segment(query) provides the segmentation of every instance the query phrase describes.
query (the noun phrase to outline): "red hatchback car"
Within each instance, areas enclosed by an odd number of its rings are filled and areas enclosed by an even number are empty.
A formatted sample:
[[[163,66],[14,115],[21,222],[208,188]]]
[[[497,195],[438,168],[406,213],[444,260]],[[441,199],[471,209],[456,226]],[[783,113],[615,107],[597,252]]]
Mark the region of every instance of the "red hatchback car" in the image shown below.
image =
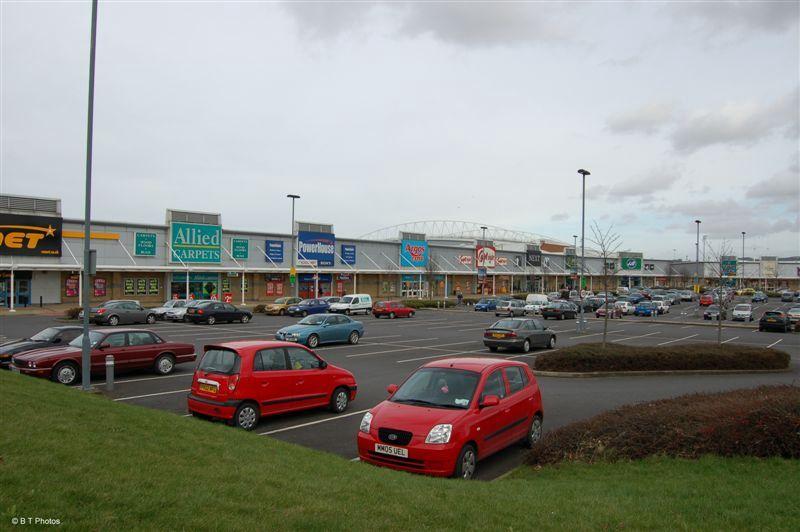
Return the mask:
[[[383,302],[376,302],[373,307],[373,314],[375,318],[379,318],[385,316],[391,319],[398,317],[413,317],[415,314],[415,310],[402,304],[401,302],[393,301],[385,301]]]
[[[88,332],[91,345],[91,373],[96,374],[105,372],[105,359],[107,355],[114,355],[116,370],[143,369],[151,368],[158,374],[165,375],[172,372],[176,364],[195,361],[194,345],[187,343],[168,342],[153,332],[142,329],[117,329],[108,332],[95,330]],[[74,384],[80,378],[83,334],[67,344],[25,352],[12,358],[12,370],[25,374],[48,378],[66,385]]]
[[[246,430],[254,430],[262,416],[327,406],[335,413],[342,413],[356,396],[357,384],[352,373],[327,363],[312,351],[295,343],[275,341],[236,341],[205,346],[202,360],[194,374],[188,401],[188,412],[199,417],[221,419]]]
[[[713,304],[714,302],[714,297],[710,294],[702,294],[699,300],[699,305],[702,306],[708,306]]]
[[[489,358],[452,358],[428,363],[411,374],[401,386],[388,386],[390,397],[366,413],[362,420],[357,438],[359,456],[362,461],[395,469],[439,476],[453,476],[466,479],[473,478],[478,461],[519,441],[530,447],[541,437],[543,415],[540,390],[531,369],[525,363]]]

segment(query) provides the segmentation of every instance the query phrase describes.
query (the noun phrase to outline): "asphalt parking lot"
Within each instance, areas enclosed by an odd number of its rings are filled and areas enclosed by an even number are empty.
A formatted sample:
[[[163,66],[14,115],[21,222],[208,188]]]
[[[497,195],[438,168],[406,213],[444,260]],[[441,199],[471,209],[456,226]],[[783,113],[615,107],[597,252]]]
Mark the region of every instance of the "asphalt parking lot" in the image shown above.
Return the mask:
[[[481,356],[506,357],[533,362],[539,353],[500,352],[491,354],[482,344],[482,330],[496,320],[494,314],[463,310],[421,311],[412,319],[376,319],[371,316],[353,316],[365,324],[365,335],[357,346],[348,344],[324,346],[317,350],[326,360],[353,372],[358,382],[358,397],[344,414],[335,415],[323,409],[262,419],[255,433],[265,437],[272,437],[355,459],[357,429],[363,413],[386,397],[386,386],[401,381],[414,369],[430,360],[452,356]],[[791,383],[800,377],[800,333],[759,332],[752,324],[745,326],[724,321],[723,341],[749,345],[782,349],[792,356],[791,372],[755,374],[583,378],[539,378],[545,410],[545,429],[549,430],[623,404],[675,396],[691,392],[714,391],[765,384]],[[717,330],[690,315],[695,304],[686,304],[674,308],[670,314],[653,318],[609,320],[609,337],[612,342],[647,346],[716,341]],[[112,396],[116,401],[187,415],[186,397],[194,368],[194,364],[180,364],[172,375],[161,377],[146,372],[119,375]],[[167,339],[194,343],[199,354],[205,344],[237,339],[271,339],[278,328],[298,321],[294,318],[258,315],[248,324],[220,324],[212,326],[161,322],[149,327]],[[601,340],[603,321],[590,318],[587,332],[578,335],[573,321],[546,321],[558,336],[558,347]],[[0,337],[11,338],[30,335],[48,326],[65,322],[38,316],[16,316],[0,319]],[[477,477],[486,480],[496,478],[521,463],[524,454],[522,447],[512,447],[480,463]],[[775,302],[765,305],[762,311],[779,306]],[[97,379],[94,384],[102,390],[103,379]],[[675,311],[679,309],[687,312],[682,319]],[[685,324],[664,323],[683,319]]]

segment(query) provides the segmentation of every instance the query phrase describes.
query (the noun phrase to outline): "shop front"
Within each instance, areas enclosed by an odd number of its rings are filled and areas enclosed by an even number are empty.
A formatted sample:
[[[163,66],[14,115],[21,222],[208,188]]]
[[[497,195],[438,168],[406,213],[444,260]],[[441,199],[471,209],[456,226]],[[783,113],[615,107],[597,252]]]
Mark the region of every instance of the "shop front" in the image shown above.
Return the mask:
[[[332,274],[316,273],[300,273],[298,276],[299,290],[299,297],[306,299],[311,298],[328,296],[332,295],[331,290]],[[315,291],[315,284],[316,286],[316,294]]]
[[[422,274],[402,274],[401,279],[401,297],[409,299],[416,298],[423,298],[428,297],[429,285]]]
[[[220,274],[208,272],[190,272],[189,277],[189,299],[220,299]],[[186,272],[177,272],[172,274],[170,285],[170,297],[173,299],[186,299]],[[124,286],[127,291],[130,280],[126,279]],[[141,279],[136,281],[141,284]]]
[[[0,307],[10,307],[13,299],[13,306],[25,307],[31,305],[31,293],[32,273],[29,271],[15,271],[13,279],[13,288],[12,286],[11,271],[4,271],[0,273]]]

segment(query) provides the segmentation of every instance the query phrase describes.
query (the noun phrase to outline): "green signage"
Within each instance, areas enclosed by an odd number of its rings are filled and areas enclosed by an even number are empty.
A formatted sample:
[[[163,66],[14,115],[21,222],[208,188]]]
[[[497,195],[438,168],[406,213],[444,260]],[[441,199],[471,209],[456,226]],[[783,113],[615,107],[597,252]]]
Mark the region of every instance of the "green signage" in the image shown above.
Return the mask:
[[[135,282],[133,278],[125,278],[124,281],[124,294],[127,295],[134,295],[135,293]]]
[[[721,257],[721,272],[722,276],[736,276],[737,270],[737,259],[734,257]]]
[[[622,271],[623,270],[642,270],[642,258],[622,257],[620,261]]]
[[[148,281],[148,289],[147,291],[149,295],[157,295],[159,292],[159,279],[157,278],[149,278]]]
[[[249,240],[247,239],[231,238],[231,253],[233,258],[238,260],[240,259],[247,260],[249,256]]]
[[[155,233],[147,233],[135,232],[135,256],[155,256],[156,254],[157,237]]]
[[[144,278],[137,278],[136,281],[136,294],[139,295],[146,295],[147,293],[147,280]]]
[[[170,243],[172,250],[170,257],[170,262],[197,263],[219,263],[221,259],[220,247],[221,243],[221,226],[213,225],[172,222],[170,230]]]

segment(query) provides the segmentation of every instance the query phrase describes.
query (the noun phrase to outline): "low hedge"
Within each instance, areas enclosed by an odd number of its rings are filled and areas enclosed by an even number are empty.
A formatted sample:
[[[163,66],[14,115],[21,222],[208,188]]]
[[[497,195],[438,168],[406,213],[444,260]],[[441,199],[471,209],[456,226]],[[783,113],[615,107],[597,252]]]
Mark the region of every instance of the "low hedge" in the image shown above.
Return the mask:
[[[789,368],[790,356],[783,351],[759,347],[728,344],[722,346],[708,343],[703,343],[656,347],[607,344],[604,349],[600,343],[587,343],[562,348],[557,351],[541,353],[535,360],[535,369],[543,371],[582,372],[657,371],[680,370],[777,370]]]
[[[456,306],[456,301],[452,300],[437,300],[415,299],[408,299],[401,302],[408,307],[416,309],[429,308],[451,308]]]
[[[253,309],[253,313],[264,313],[265,311],[265,304],[257,304]]]
[[[73,307],[65,310],[65,317],[68,319],[78,319],[79,315],[83,308],[79,307]]]
[[[710,394],[697,394],[621,407],[586,420],[571,424],[546,434],[529,452],[526,461],[533,465],[552,464],[567,461],[594,462],[642,459],[654,455],[694,459],[704,455],[800,458],[800,386],[780,385]]]

